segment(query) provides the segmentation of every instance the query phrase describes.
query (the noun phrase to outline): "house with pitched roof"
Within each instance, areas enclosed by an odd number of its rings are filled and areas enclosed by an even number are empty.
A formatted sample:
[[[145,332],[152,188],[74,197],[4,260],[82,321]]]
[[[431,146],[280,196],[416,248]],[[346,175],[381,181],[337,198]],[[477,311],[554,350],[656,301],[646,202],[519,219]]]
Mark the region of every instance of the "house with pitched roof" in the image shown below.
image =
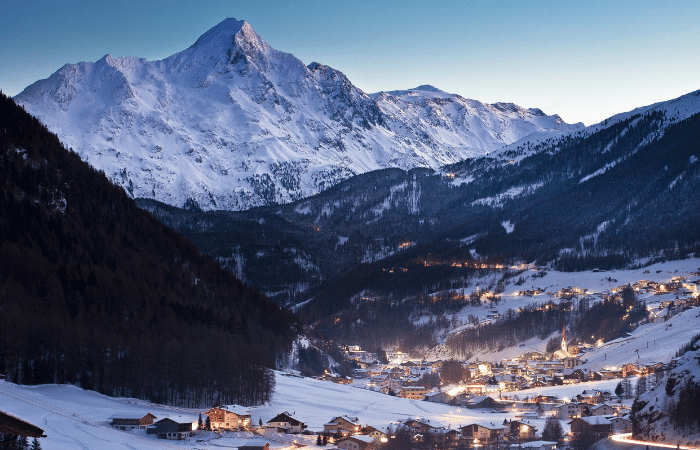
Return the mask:
[[[429,438],[432,448],[449,450],[458,448],[461,435],[457,430],[449,428],[450,429],[442,428],[434,428],[423,434],[423,443],[425,443],[426,438]]]
[[[387,434],[371,426],[367,426],[361,429],[361,434],[372,437],[375,440],[379,440],[388,438]]]
[[[339,416],[334,418],[329,422],[324,425],[324,433],[334,433],[351,434],[357,432],[362,428],[357,417]]]
[[[590,407],[590,411],[591,415],[596,416],[608,416],[616,414],[616,409],[613,407],[604,403],[602,403],[595,406]]]
[[[423,421],[412,419],[403,422],[404,425],[413,431],[417,433],[423,433],[427,432],[436,427],[434,427],[428,423],[430,421]]]
[[[423,400],[428,392],[428,389],[422,386],[401,386],[400,397],[415,400]]]
[[[510,428],[509,433],[509,440],[514,441],[530,441],[535,439],[536,437],[537,428],[528,420],[524,420],[520,421],[516,420],[513,420],[507,423]]]
[[[301,433],[308,427],[305,423],[295,418],[289,413],[285,411],[285,412],[279,414],[272,419],[267,422],[268,426],[276,428],[278,431],[286,433]]]
[[[555,407],[556,413],[557,418],[562,419],[570,419],[579,417],[583,416],[584,404],[579,402],[573,402],[571,403],[566,403]]]
[[[577,418],[569,422],[571,434],[575,437],[581,434],[593,433],[599,439],[609,435],[612,433],[612,424],[610,420],[602,416],[592,416],[588,417]]]
[[[346,450],[373,450],[375,447],[375,440],[369,436],[361,435],[351,435],[341,440],[336,444],[338,448]]]
[[[119,411],[112,414],[109,418],[111,421],[110,425],[114,428],[125,431],[129,431],[135,429],[146,429],[148,426],[153,424],[156,416],[150,413],[145,414],[131,411]]]
[[[612,433],[631,433],[633,430],[632,426],[632,422],[629,418],[623,417],[614,417],[609,419],[612,425]]]
[[[194,431],[197,425],[197,419],[193,417],[179,416],[170,415],[158,421],[147,427],[147,434],[156,434],[159,439],[178,440],[183,440],[194,435]]]
[[[250,426],[251,415],[248,408],[238,405],[225,405],[223,406],[218,406],[209,410],[204,413],[209,417],[211,424],[212,430],[223,429],[237,430],[246,429]]]
[[[500,403],[489,396],[472,396],[467,402],[463,404],[466,408],[473,409],[504,409],[504,404]]]
[[[493,422],[477,422],[460,427],[461,435],[468,441],[472,441],[476,444],[483,445],[490,445],[499,443],[504,441],[510,429],[509,425],[500,425]]]

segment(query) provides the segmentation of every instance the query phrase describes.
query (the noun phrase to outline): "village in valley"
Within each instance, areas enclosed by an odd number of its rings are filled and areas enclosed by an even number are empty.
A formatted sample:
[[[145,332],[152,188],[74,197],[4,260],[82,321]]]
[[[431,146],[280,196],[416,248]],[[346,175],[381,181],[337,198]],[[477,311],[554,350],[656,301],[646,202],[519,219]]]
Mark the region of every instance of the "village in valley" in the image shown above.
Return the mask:
[[[523,450],[585,449],[601,439],[628,440],[633,432],[632,406],[636,398],[647,391],[667,391],[666,375],[673,369],[681,348],[697,341],[700,315],[697,260],[634,270],[611,272],[585,272],[576,277],[532,267],[518,282],[501,292],[502,300],[494,301],[495,293],[482,290],[480,306],[465,308],[462,314],[476,315],[478,320],[452,319],[453,331],[497,321],[509,310],[525,307],[574,312],[601,302],[616,302],[629,312],[645,307],[647,314],[631,331],[608,341],[592,336],[583,343],[566,322],[553,334],[519,342],[511,347],[479,352],[467,359],[458,359],[443,346],[412,353],[398,349],[369,351],[351,343],[335,344],[350,371],[339,375],[333,368],[314,378],[291,368],[275,372],[275,388],[271,400],[256,406],[225,404],[200,409],[168,406],[130,398],[114,398],[68,385],[21,386],[0,379],[0,389],[7,406],[51,433],[59,448],[70,448],[76,441],[110,442],[110,449],[125,445],[147,448],[195,449],[220,448],[254,449],[435,450]],[[661,272],[657,267],[664,267],[663,283],[635,278]],[[296,352],[315,343],[306,338],[298,340]]]
[[[397,350],[380,354],[365,351],[358,345],[341,345],[342,354],[356,366],[351,377],[327,372],[314,380],[293,372],[278,373],[277,383],[296,383],[293,388],[282,387],[283,395],[313,387],[318,392],[324,392],[323,387],[336,385],[342,392],[337,401],[355,396],[371,399],[371,405],[393,402],[387,409],[396,410],[404,402],[407,411],[425,411],[423,416],[406,413],[393,420],[372,421],[371,415],[347,414],[348,409],[339,407],[335,415],[333,409],[319,405],[313,411],[306,408],[309,397],[293,411],[294,403],[274,402],[263,409],[229,405],[218,406],[199,413],[178,415],[135,412],[116,413],[109,417],[109,425],[117,430],[134,432],[169,440],[195,442],[203,448],[212,445],[242,449],[317,448],[354,450],[403,448],[398,443],[404,438],[416,449],[473,449],[496,450],[505,448],[551,450],[555,448],[586,448],[599,439],[610,436],[626,436],[633,431],[630,410],[634,398],[647,391],[659,388],[670,359],[656,361],[640,357],[639,348],[625,354],[635,355],[621,365],[619,356],[612,365],[602,364],[609,358],[600,349],[607,345],[625,345],[631,338],[622,338],[609,343],[584,344],[567,338],[567,330],[564,325],[555,350],[550,339],[547,351],[529,350],[499,361],[416,358]],[[559,303],[548,302],[546,307],[571,308],[574,302],[610,299],[622,302],[625,289],[632,290],[649,311],[649,325],[669,330],[677,316],[697,315],[699,300],[698,283],[676,275],[669,282],[661,283],[643,280],[613,288],[594,296],[585,289],[566,287],[554,292],[537,289],[514,292],[514,296],[548,295]],[[326,398],[325,404],[334,404],[334,398]],[[610,352],[620,353],[610,346]]]
[[[301,417],[285,410],[265,422],[253,423],[250,410],[237,405],[225,405],[209,409],[195,421],[193,416],[171,415],[159,419],[154,414],[116,413],[110,417],[112,427],[125,431],[142,430],[163,439],[205,443],[214,443],[218,440],[244,439],[246,444],[236,447],[242,450],[303,447],[354,450],[377,449],[402,435],[418,448],[433,449],[462,449],[481,448],[485,450],[507,447],[552,450],[562,442],[592,442],[608,435],[631,432],[628,403],[609,390],[584,390],[570,402],[555,396],[543,395],[520,401],[513,398],[494,399],[488,396],[460,394],[453,397],[466,408],[492,416],[456,427],[446,427],[421,418],[403,420],[384,430],[362,422],[359,418],[345,415],[330,418],[321,430],[311,430]],[[436,393],[424,399],[433,402],[448,398]],[[551,424],[567,423],[571,429],[567,432]],[[537,425],[545,418],[544,430],[539,430]]]

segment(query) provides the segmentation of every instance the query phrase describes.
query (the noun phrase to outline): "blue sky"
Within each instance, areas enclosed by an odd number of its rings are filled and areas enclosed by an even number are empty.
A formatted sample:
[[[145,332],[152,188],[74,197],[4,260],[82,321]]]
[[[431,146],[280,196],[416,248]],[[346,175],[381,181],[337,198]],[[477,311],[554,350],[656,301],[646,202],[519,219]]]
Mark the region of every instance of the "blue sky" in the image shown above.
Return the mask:
[[[700,1],[499,1],[495,0],[395,1],[237,1],[123,0],[65,1],[12,0],[2,6],[3,25],[0,29],[0,89],[13,96],[36,80],[47,77],[66,63],[97,60],[106,54],[161,59],[189,47],[197,37],[226,17],[246,20],[273,48],[294,54],[306,64],[316,61],[342,71],[358,87],[368,93],[384,90],[404,89],[426,84],[484,102],[509,101],[525,107],[537,107],[549,114],[558,113],[568,122],[595,123],[614,114],[700,89]]]

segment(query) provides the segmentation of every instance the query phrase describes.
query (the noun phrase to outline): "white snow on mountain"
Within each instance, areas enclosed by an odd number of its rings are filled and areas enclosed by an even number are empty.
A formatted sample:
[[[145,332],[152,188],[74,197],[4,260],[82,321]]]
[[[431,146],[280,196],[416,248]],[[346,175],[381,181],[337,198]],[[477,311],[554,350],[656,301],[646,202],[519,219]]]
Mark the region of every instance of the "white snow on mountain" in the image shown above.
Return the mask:
[[[504,158],[507,154],[514,152],[519,155],[511,159],[506,157],[505,162],[516,162],[523,159],[532,153],[534,148],[539,144],[546,143],[556,143],[563,137],[570,135],[577,135],[588,136],[622,121],[626,120],[637,114],[641,115],[652,112],[664,112],[667,122],[653,137],[661,137],[666,127],[700,112],[700,89],[671,100],[637,108],[631,111],[618,114],[598,123],[586,127],[581,123],[557,130],[539,131],[523,137],[498,149],[492,156]],[[600,168],[600,173],[597,172],[586,177],[580,181],[582,183],[596,175],[604,172],[611,167]],[[625,135],[627,128],[620,133]],[[608,147],[602,151],[608,151]]]
[[[107,55],[98,61],[67,64],[51,76],[26,88],[14,99],[48,126],[63,142],[135,197],[153,198],[180,207],[190,198],[204,209],[244,209],[252,206],[293,201],[318,192],[353,175],[385,167],[437,167],[469,157],[484,155],[535,132],[565,132],[574,128],[555,115],[548,116],[538,109],[525,109],[509,103],[484,104],[426,86],[404,91],[385,92],[369,95],[356,88],[341,72],[315,62],[307,66],[294,56],[271,48],[245,21],[226,19],[204,34],[189,48],[160,61]]]
[[[500,193],[493,197],[481,198],[474,201],[470,204],[475,205],[480,204],[494,206],[502,206],[503,202],[508,199],[514,198],[521,195],[529,195],[544,185],[544,183],[535,183],[534,185],[511,187],[507,191]]]

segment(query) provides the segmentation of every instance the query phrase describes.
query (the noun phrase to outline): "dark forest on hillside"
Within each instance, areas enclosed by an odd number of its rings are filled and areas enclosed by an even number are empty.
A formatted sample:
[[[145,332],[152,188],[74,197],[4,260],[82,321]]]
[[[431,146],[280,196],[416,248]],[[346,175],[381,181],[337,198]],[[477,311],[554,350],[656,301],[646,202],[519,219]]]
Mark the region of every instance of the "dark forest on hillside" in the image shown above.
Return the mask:
[[[11,381],[28,384],[43,383],[70,383],[110,395],[131,396],[158,402],[189,406],[226,403],[254,404],[269,400],[274,384],[274,376],[270,369],[287,353],[300,328],[295,316],[243,284],[210,257],[204,255],[178,233],[158,222],[104,176],[61,146],[59,139],[5,95],[0,95],[0,345],[0,369]]]

